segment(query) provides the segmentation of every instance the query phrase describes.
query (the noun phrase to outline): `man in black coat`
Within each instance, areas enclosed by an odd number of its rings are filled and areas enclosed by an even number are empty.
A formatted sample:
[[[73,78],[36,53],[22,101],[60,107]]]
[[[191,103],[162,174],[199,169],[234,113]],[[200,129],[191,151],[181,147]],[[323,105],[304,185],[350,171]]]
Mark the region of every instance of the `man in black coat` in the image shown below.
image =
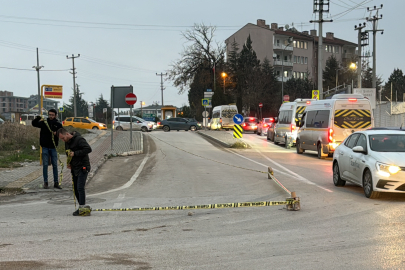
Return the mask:
[[[75,131],[71,133],[62,128],[57,131],[58,138],[65,142],[65,149],[68,156],[68,162],[71,157],[70,163],[69,161],[67,167],[71,170],[74,186],[75,197],[79,204],[79,209],[73,213],[74,216],[87,215],[81,213],[90,213],[85,211],[84,212],[85,208],[90,209],[90,207],[86,205],[85,187],[87,176],[91,169],[90,164],[89,155],[87,155],[93,151],[90,146],[84,138],[79,133]]]
[[[57,154],[56,148],[58,145],[59,138],[56,135],[56,131],[63,127],[56,117],[58,112],[54,109],[50,109],[48,112],[48,118],[45,120],[38,115],[32,122],[32,126],[40,128],[40,145],[42,148],[43,175],[44,181],[44,189],[48,189],[48,169],[49,161],[50,159],[53,168],[54,188],[61,189],[58,181]]]

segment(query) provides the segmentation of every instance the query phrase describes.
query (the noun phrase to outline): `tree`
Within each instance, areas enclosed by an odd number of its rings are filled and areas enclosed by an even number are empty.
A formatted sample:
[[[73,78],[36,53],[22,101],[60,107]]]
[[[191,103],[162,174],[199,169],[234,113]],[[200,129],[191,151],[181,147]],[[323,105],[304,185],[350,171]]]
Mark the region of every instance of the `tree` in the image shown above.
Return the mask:
[[[102,112],[104,108],[107,108],[107,122],[110,123],[111,121],[111,108],[107,100],[104,99],[102,93],[98,99],[97,98],[95,109],[95,118],[99,121],[104,123],[105,121],[106,123],[106,118],[105,120],[106,114]]]
[[[363,66],[362,77],[362,88],[372,88],[372,78],[373,80],[372,71],[373,69],[367,64],[364,68]],[[377,76],[376,81],[377,90],[382,84],[382,81],[381,76]]]
[[[387,98],[391,99],[391,83],[392,85],[392,101],[404,101],[403,99],[405,92],[405,77],[403,71],[400,69],[394,69],[387,81],[382,92],[382,98]]]
[[[334,55],[331,55],[327,60],[326,62],[325,69],[323,72],[323,88],[327,90],[327,89],[336,87],[336,72],[338,69],[338,76],[339,76],[341,72],[339,69],[339,62]]]
[[[285,92],[290,96],[290,100],[294,100],[298,98],[311,98],[312,94],[312,90],[313,90],[315,86],[313,81],[308,79],[308,75],[307,77],[303,79],[299,78],[291,78],[286,82],[285,87]]]
[[[182,32],[182,36],[190,43],[181,53],[181,58],[172,64],[172,68],[169,72],[169,80],[172,80],[174,86],[179,88],[179,94],[184,93],[189,86],[190,86],[198,72],[200,72],[202,68],[214,71],[215,73],[214,67],[219,65],[217,64],[224,61],[225,45],[213,41],[214,35],[216,28],[211,26],[206,26],[202,24],[199,25],[195,24],[193,29]],[[211,85],[213,84],[213,80],[211,78]]]

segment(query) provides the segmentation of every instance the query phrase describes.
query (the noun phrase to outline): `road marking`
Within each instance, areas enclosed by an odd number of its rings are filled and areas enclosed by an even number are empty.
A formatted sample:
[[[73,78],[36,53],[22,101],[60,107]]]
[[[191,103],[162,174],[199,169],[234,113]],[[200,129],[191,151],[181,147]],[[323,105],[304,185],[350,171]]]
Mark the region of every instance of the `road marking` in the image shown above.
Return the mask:
[[[269,161],[271,162],[280,168],[281,168],[286,171],[295,176],[297,179],[302,181],[308,184],[314,185],[328,192],[334,192],[329,189],[323,187],[303,177],[292,171],[275,161],[269,158],[262,153],[258,150],[256,149],[257,152]]]

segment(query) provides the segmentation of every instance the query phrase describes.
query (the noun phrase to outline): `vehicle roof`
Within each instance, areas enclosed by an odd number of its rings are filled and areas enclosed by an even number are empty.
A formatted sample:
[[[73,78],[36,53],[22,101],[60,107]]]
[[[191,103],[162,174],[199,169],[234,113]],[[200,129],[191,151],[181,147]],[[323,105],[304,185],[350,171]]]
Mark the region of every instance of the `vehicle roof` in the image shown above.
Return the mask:
[[[399,129],[369,129],[362,131],[354,132],[357,133],[364,133],[370,135],[377,135],[394,134],[398,134],[405,135],[405,129],[402,130],[398,128]]]

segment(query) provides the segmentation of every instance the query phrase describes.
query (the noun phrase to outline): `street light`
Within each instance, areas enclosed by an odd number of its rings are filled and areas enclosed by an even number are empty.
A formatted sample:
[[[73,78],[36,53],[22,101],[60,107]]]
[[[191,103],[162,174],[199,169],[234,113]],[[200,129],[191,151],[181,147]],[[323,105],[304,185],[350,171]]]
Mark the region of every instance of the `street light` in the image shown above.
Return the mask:
[[[338,84],[338,71],[341,70],[346,69],[347,71],[347,68],[339,67],[341,68],[336,68],[336,85],[335,90],[337,90]],[[358,69],[357,68],[357,67],[356,63],[353,62],[349,65],[349,69],[354,70]],[[353,79],[352,81],[352,90],[353,88]]]
[[[143,107],[142,106],[145,105],[145,102],[141,101],[141,114],[141,118],[143,118]]]
[[[227,76],[228,75],[224,72],[222,72],[221,76],[223,77],[224,83],[224,95],[225,93],[225,79]]]
[[[288,48],[288,46],[290,46],[293,42],[293,38],[291,37],[288,38],[288,43],[282,51],[282,70],[281,74],[282,78],[282,94],[281,96],[282,100],[282,104],[284,100],[283,99],[283,94],[284,96],[283,92],[284,76],[284,70],[283,66],[284,62],[284,50]]]

